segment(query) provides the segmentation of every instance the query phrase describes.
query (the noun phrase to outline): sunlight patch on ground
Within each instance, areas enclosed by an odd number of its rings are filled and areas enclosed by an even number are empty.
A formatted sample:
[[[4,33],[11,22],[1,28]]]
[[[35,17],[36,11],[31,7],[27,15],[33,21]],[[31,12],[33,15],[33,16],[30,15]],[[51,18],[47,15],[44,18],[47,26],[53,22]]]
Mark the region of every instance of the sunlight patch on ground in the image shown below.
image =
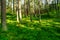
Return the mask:
[[[46,21],[48,22],[53,22],[53,20],[51,19],[49,20]]]
[[[60,24],[58,25],[55,24],[55,27],[60,28]]]
[[[29,29],[34,29],[34,27],[27,27],[24,25],[20,24],[20,28],[21,27]]]
[[[24,21],[30,22],[30,20],[26,20]]]
[[[42,20],[41,23],[46,24],[44,23],[48,23],[44,20]]]
[[[23,19],[22,22],[22,23],[26,23],[31,25],[40,24],[41,24],[41,26],[46,27],[52,27],[53,24],[56,24],[57,27],[57,24],[59,28],[60,27],[60,23],[58,22],[54,22],[52,19],[48,20],[41,20],[41,23],[38,22],[40,21],[36,20],[32,20],[34,21],[32,23],[31,21],[26,19],[27,20]],[[24,27],[30,29],[36,29],[33,27],[27,27],[24,25],[22,25],[18,24],[22,27]],[[7,23],[12,23],[17,22],[12,20],[7,20]],[[37,29],[38,29],[38,28],[37,27]]]
[[[28,19],[22,19],[22,21],[25,21],[30,22],[30,20]]]
[[[60,24],[59,22],[53,22],[56,24]]]
[[[17,22],[12,20],[7,20],[7,23],[12,23]]]
[[[47,26],[49,27],[53,24],[50,24],[54,21],[52,20],[41,20],[41,24],[40,22],[41,25],[46,27]],[[33,20],[32,24],[35,23],[39,23],[39,21],[35,20]],[[30,20],[26,20],[26,21],[31,22]]]
[[[39,23],[39,21],[33,20],[34,23]]]
[[[20,26],[18,27],[25,28],[33,30],[41,30],[41,28],[36,27],[38,28],[32,27],[28,27],[24,25],[20,24]]]
[[[41,25],[44,26],[48,26],[49,28],[49,25],[53,25],[48,22],[52,22],[51,23],[54,21],[50,20],[41,20]]]
[[[29,20],[31,18],[27,17],[25,18],[22,19],[24,20]]]
[[[50,26],[52,24],[48,23],[41,23],[42,26]]]
[[[21,24],[20,27],[21,27],[29,29],[34,29],[34,27],[26,27],[26,26]]]
[[[12,16],[7,15],[8,18]]]

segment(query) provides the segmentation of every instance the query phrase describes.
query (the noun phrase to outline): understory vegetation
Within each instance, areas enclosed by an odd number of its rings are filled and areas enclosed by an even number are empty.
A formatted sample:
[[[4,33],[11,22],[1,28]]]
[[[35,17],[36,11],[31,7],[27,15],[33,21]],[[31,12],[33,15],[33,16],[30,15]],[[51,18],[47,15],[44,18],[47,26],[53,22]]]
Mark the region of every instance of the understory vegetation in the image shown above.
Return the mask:
[[[0,40],[60,40],[60,1],[58,0],[42,0],[44,1],[40,0],[0,0]]]
[[[29,17],[27,17],[27,18],[23,17],[23,20],[19,23],[16,22],[16,15],[15,14],[14,15],[10,13],[7,13],[7,27],[8,27],[8,31],[7,32],[2,31],[0,27],[0,40],[60,40],[60,22],[57,21],[57,20],[60,20],[58,18],[54,18],[53,17],[52,18],[50,17],[50,18],[47,18],[47,17],[44,18],[44,17],[41,18],[41,22],[39,22],[35,17],[32,18],[34,20],[32,22],[29,20]],[[15,15],[15,16],[14,16]],[[1,24],[0,25],[1,25]]]

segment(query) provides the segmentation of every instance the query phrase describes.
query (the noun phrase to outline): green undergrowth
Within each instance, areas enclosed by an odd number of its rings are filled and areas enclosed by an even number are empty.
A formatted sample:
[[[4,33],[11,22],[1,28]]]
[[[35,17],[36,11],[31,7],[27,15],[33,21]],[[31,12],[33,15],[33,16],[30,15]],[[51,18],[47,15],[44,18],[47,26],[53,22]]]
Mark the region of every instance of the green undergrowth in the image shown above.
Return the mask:
[[[41,22],[39,23],[39,21],[38,20],[33,20],[32,22],[29,20],[29,17],[26,18],[23,18],[23,20],[19,23],[16,22],[16,16],[12,15],[12,14],[9,14],[9,13],[7,14],[7,20],[6,21],[7,21],[7,28],[8,28],[8,31],[7,32],[4,32],[4,31],[0,30],[0,40],[60,40],[60,22],[56,21],[55,18],[48,18],[48,19],[44,19],[44,18],[41,19]],[[0,26],[0,27],[2,27]],[[1,25],[1,24],[0,24]],[[1,29],[1,28],[0,29]]]

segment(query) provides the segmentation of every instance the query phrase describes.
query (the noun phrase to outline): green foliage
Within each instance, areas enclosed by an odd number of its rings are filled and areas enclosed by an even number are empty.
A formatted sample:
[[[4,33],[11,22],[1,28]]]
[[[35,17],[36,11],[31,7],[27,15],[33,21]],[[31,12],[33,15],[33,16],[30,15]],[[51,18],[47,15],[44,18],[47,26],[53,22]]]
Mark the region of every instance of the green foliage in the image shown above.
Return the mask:
[[[16,22],[16,15],[13,15],[11,13],[7,13],[7,27],[8,27],[8,31],[7,32],[4,32],[4,31],[0,30],[0,40],[60,40],[60,32],[59,31],[60,31],[60,22],[54,20],[57,19],[57,20],[60,20],[56,18],[54,19],[54,18],[51,18],[49,17],[47,18],[47,16],[44,17],[42,17],[41,22],[40,24],[38,20],[35,20],[35,18],[34,17],[32,19],[34,19],[32,23],[29,19],[29,17],[26,18],[23,18],[22,22],[20,22],[20,24],[19,24]],[[43,15],[44,16],[44,15]],[[1,25],[1,24],[0,25]],[[0,26],[1,27],[1,26]],[[0,29],[1,29],[1,28]]]

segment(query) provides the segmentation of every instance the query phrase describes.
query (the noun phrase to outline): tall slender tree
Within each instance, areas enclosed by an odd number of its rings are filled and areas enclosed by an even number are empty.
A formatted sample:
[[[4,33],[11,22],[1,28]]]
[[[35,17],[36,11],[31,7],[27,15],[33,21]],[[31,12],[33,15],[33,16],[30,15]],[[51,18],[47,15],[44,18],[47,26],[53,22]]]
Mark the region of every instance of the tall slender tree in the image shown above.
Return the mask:
[[[13,5],[12,10],[13,8],[12,12],[13,10],[13,14],[16,10],[16,0],[12,0],[12,7]]]
[[[30,11],[30,0],[28,0],[28,14]]]
[[[26,8],[27,10],[26,4],[26,0],[24,0],[24,13],[25,17],[27,17],[27,13]]]
[[[22,16],[21,7],[21,0],[19,0],[19,5],[18,3],[19,7],[19,11],[18,9],[19,13],[20,21],[22,20]]]
[[[2,29],[5,31],[7,31],[6,20],[6,0],[1,0],[1,21]]]
[[[35,0],[33,0],[33,3],[34,15],[36,18],[36,10],[35,12],[36,9],[35,4]]]
[[[13,14],[14,12],[14,2],[16,1],[13,0]]]
[[[23,20],[22,19],[21,7],[21,0],[18,0],[17,3],[17,9],[16,7],[17,11],[17,21],[18,23]]]
[[[41,18],[40,7],[41,9],[40,4],[40,0],[38,0],[38,6],[39,10],[38,8],[39,12],[39,16],[38,14],[39,20],[39,22],[41,22]]]
[[[30,1],[32,0],[28,0],[28,12],[30,15],[30,19],[32,22],[32,18],[31,7],[30,9],[31,5],[30,4],[31,2]]]

